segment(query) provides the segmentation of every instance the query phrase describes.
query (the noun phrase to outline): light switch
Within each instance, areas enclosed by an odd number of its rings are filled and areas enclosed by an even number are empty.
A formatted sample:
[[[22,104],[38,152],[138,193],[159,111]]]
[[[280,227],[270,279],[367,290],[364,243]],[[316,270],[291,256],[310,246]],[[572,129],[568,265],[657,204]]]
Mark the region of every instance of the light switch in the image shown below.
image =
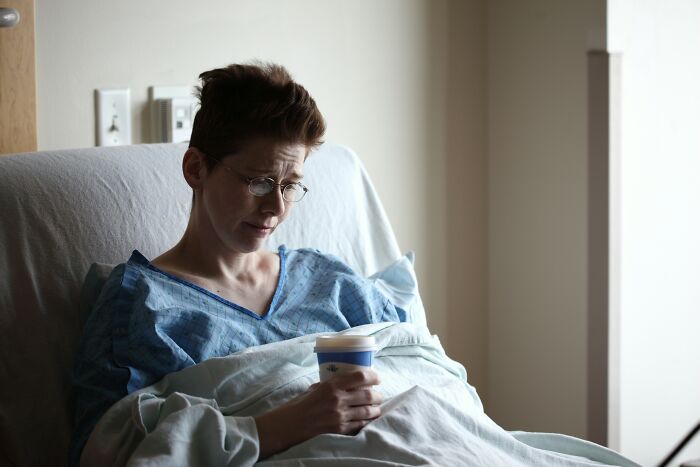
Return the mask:
[[[96,109],[96,137],[98,146],[108,146],[127,145],[131,143],[130,88],[111,88],[109,89],[95,89]]]

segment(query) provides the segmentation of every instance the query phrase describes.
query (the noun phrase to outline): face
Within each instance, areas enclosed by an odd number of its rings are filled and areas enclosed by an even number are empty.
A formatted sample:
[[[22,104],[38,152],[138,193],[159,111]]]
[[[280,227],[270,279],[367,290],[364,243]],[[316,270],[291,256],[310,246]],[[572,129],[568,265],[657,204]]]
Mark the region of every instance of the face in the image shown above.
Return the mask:
[[[209,170],[203,165],[198,168],[198,173],[203,174],[194,187],[196,194],[195,199],[196,225],[211,243],[232,252],[247,253],[255,251],[262,247],[266,239],[289,214],[293,204],[284,200],[280,187],[263,196],[254,196],[250,192],[245,178],[268,177],[282,184],[301,181],[303,177],[303,164],[308,150],[304,145],[277,142],[273,140],[259,138],[251,141],[237,154],[219,157],[220,162],[233,170],[228,170],[219,163]]]

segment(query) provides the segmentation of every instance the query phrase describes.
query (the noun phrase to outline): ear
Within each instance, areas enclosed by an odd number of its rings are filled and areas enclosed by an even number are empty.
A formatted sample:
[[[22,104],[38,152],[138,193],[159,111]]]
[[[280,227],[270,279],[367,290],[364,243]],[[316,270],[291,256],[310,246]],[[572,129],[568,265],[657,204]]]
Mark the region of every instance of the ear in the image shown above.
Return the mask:
[[[189,147],[183,156],[182,167],[184,177],[190,187],[195,191],[200,188],[206,177],[208,172],[206,162],[205,160],[207,156],[195,147]]]

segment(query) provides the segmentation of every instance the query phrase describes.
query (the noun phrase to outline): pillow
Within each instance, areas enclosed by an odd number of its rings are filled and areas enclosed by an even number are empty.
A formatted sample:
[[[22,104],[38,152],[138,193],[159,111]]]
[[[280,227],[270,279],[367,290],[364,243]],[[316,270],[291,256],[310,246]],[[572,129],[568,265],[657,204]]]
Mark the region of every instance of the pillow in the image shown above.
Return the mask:
[[[424,308],[419,295],[414,267],[415,253],[410,251],[402,257],[383,269],[367,277],[393,304],[402,308],[407,312],[409,321],[416,324],[426,325],[426,318]],[[81,322],[84,324],[97,299],[108,276],[116,265],[100,263],[93,263],[87,274],[81,290],[79,307]]]
[[[414,264],[415,256],[414,252],[410,251],[408,253],[385,268],[371,275],[368,279],[375,284],[376,287],[385,294],[393,304],[402,308],[408,313],[409,321],[413,323],[427,326],[425,312],[418,290],[417,279],[414,268]]]

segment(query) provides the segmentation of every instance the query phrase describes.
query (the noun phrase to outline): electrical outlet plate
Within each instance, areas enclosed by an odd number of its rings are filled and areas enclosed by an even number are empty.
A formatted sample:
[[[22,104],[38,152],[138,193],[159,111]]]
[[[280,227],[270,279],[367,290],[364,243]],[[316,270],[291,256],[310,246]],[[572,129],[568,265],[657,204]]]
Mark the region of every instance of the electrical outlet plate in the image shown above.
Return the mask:
[[[115,88],[103,89],[95,89],[96,111],[96,138],[98,146],[108,146],[127,145],[131,143],[130,88]]]
[[[150,142],[155,143],[166,142],[163,137],[164,132],[163,123],[161,119],[160,104],[160,99],[177,98],[191,98],[193,95],[193,89],[189,86],[149,86],[149,104],[151,116],[150,135]]]

